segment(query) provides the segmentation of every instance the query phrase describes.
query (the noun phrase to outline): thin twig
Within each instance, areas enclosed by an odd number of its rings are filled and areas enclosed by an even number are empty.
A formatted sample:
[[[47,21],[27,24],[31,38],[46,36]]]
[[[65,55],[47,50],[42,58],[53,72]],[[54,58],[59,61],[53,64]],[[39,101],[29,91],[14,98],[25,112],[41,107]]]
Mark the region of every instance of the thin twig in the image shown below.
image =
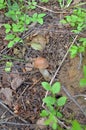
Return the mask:
[[[55,78],[61,67],[66,58],[68,54],[70,49],[75,42],[78,36],[77,34],[70,46],[65,55],[60,64],[55,73],[50,82],[50,84],[51,86]],[[49,91],[47,91],[45,95],[45,98],[47,96]],[[43,109],[44,107],[44,102],[42,105]]]
[[[21,117],[15,114],[13,113],[15,112],[13,112],[4,104],[2,100],[0,100],[0,105],[1,105],[6,109],[15,117],[16,117],[22,121],[22,122],[26,123],[28,122]]]
[[[63,14],[68,13],[66,11],[64,12],[58,12],[60,11],[56,12],[58,11],[54,11],[45,7],[40,6],[38,5],[34,5],[37,7],[50,12],[58,14],[62,13]]]
[[[84,94],[80,94],[72,96],[75,98],[82,97],[86,98],[86,95]]]
[[[79,61],[78,69],[80,69],[82,65],[82,59],[83,61],[82,53],[80,53],[79,56],[80,60]]]
[[[34,126],[34,127],[38,125],[34,124],[24,123],[22,123],[10,122],[2,121],[1,120],[0,125],[3,124],[13,125],[20,126]]]
[[[84,111],[77,101],[73,98],[66,88],[67,87],[62,86],[62,88],[66,94],[76,105],[84,115],[86,118],[86,113]]]

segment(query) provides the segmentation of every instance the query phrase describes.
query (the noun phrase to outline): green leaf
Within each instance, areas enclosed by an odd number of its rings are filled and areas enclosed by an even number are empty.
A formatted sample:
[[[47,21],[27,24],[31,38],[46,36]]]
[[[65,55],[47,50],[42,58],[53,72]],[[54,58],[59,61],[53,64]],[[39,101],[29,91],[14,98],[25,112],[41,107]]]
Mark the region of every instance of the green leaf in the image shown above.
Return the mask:
[[[13,34],[10,34],[6,35],[5,39],[7,40],[11,40],[14,39],[15,35]]]
[[[0,9],[2,9],[6,7],[6,2],[4,0],[0,0]]]
[[[67,98],[63,96],[64,97],[60,97],[57,101],[58,106],[62,106],[65,105]]]
[[[80,86],[82,87],[86,87],[86,78],[82,78],[84,79],[80,79]]]
[[[6,72],[10,72],[11,70],[12,64],[13,66],[12,62],[6,62],[5,70]]]
[[[33,17],[37,18],[39,16],[37,15],[39,14],[35,13],[34,12]]]
[[[48,96],[44,98],[43,101],[43,102],[47,104],[47,106],[50,106],[55,104],[56,100],[54,97]]]
[[[41,111],[40,116],[45,117],[49,115],[48,111],[44,110],[42,110],[42,113]]]
[[[70,130],[83,130],[80,125],[75,119],[72,123],[72,129]]]
[[[14,47],[12,46],[16,43],[14,41],[10,41],[8,44],[8,48]]]
[[[6,29],[5,32],[8,33],[9,33],[11,29]]]
[[[84,77],[86,78],[86,65],[84,65],[83,68]]]
[[[53,113],[51,114],[56,116],[56,111],[54,107],[53,106],[49,106],[49,109],[50,113]]]
[[[31,47],[35,50],[41,50],[39,51],[43,50],[43,48],[41,44],[39,43],[31,43]]]
[[[60,19],[60,23],[65,24],[67,23],[66,20],[62,19],[61,21]]]
[[[37,18],[38,23],[42,25],[43,23],[43,18],[39,18],[38,20]]]
[[[41,18],[45,16],[47,14],[43,13],[40,13],[42,14],[38,14],[38,18]]]
[[[71,58],[74,58],[78,52],[78,47],[74,45],[73,45],[70,50]]]
[[[63,117],[62,113],[58,112],[57,111],[56,115],[58,118],[62,118]]]
[[[57,126],[57,122],[54,122],[52,125],[53,130],[57,130],[58,124]]]
[[[44,124],[46,125],[50,125],[51,121],[52,120],[48,119],[46,120],[45,120]]]
[[[48,119],[45,121],[45,125],[49,125],[53,123],[54,122],[56,122],[55,117],[51,114],[50,114]]]
[[[5,30],[6,28],[6,33],[9,33],[11,29],[11,25],[9,24],[4,24]]]
[[[54,83],[51,89],[51,92],[54,94],[61,92],[60,91],[61,86],[60,88],[60,82],[55,82],[57,83]]]
[[[12,12],[8,11],[10,12],[5,13],[6,16],[10,18],[14,21],[16,21],[16,16],[14,11],[10,11]],[[11,13],[11,14],[10,15],[10,13]]]
[[[14,43],[15,41],[16,43],[20,41],[22,39],[19,37],[15,37],[14,39]]]
[[[78,52],[80,53],[85,52],[85,47],[81,46],[78,47]]]
[[[19,32],[19,26],[18,25],[13,23],[12,26],[13,33],[14,32]]]
[[[66,16],[66,19],[68,23],[71,23],[71,19],[72,21],[71,16]]]
[[[48,91],[51,90],[51,87],[49,83],[47,82],[42,82],[42,85],[44,89]]]

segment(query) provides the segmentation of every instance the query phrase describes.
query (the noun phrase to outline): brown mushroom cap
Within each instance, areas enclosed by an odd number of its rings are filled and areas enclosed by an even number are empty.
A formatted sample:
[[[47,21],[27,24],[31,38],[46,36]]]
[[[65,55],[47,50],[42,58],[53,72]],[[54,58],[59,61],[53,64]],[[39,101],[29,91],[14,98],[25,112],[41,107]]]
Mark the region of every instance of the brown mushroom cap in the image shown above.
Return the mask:
[[[46,69],[49,65],[47,59],[46,59],[42,57],[39,57],[35,59],[34,63],[34,67],[40,69]]]

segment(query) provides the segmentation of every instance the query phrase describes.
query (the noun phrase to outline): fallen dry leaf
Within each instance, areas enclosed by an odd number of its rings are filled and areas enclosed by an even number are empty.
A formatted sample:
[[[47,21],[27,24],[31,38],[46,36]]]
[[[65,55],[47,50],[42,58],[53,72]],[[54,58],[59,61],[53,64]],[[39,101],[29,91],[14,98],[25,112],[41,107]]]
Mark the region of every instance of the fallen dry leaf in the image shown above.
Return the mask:
[[[20,76],[17,70],[16,71],[12,71],[10,75],[12,79],[11,83],[11,87],[14,91],[15,90],[19,87],[20,87],[20,85],[24,82],[24,78]]]
[[[8,88],[1,88],[0,93],[0,97],[3,101],[4,103],[10,106],[11,106],[12,100],[12,89]]]
[[[9,74],[5,72],[3,72],[2,79],[2,86],[7,87],[11,86],[10,85],[11,78]]]
[[[39,126],[37,127],[43,130],[46,128],[46,125],[44,124],[45,118],[42,118],[38,119],[38,120],[36,124]]]
[[[14,90],[16,90],[19,86],[20,88],[20,85],[24,82],[24,78],[20,77],[21,76],[17,76],[12,80],[11,84],[11,88]]]
[[[27,45],[31,45],[32,47],[38,49],[38,50],[43,50],[48,42],[49,43],[49,36],[48,35],[45,35],[45,36],[39,34],[37,35],[35,37],[33,37],[33,39],[31,41],[26,41],[27,42]],[[35,44],[35,47],[32,46],[33,44]],[[41,46],[39,46],[40,44]],[[31,44],[32,44],[32,45]],[[37,45],[36,45],[37,44]]]

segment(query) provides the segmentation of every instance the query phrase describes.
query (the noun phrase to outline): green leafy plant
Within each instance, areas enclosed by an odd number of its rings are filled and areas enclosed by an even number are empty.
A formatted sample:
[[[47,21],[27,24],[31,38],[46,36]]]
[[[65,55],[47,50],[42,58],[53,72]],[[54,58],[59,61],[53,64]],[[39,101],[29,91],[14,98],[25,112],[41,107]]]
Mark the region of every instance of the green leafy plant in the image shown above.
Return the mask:
[[[70,24],[74,29],[71,31],[75,33],[79,33],[84,29],[86,29],[86,16],[85,18],[86,14],[86,10],[81,8],[76,8],[78,9],[74,9],[72,14],[69,16],[65,16],[65,17],[62,21],[61,19],[61,23],[66,24]]]
[[[57,94],[60,92],[61,86],[59,82],[54,83],[51,87],[50,84],[46,82],[42,82],[42,85],[45,90],[50,92],[50,95],[44,98],[43,99],[43,103],[47,104],[46,105],[46,110],[42,110],[40,114],[42,117],[46,117],[45,124],[46,125],[47,125],[51,126],[53,130],[56,130],[57,129],[59,125],[58,126],[58,122],[57,118],[62,118],[63,115],[62,114],[60,111],[60,107],[64,106],[66,102],[67,98],[64,96],[61,97],[57,99],[56,97],[56,93]]]
[[[73,45],[70,50],[71,59],[72,58],[74,58],[77,54],[81,53],[85,53],[86,49],[86,38],[81,37],[78,42],[79,42],[78,45]]]
[[[22,42],[22,39],[20,37],[21,33],[23,33],[23,32],[28,30],[28,25],[34,22],[37,22],[42,25],[43,23],[43,18],[46,14],[45,13],[41,13],[39,14],[35,13],[31,16],[28,15],[24,13],[25,8],[27,7],[27,11],[29,9],[35,9],[37,2],[34,1],[36,0],[32,0],[32,2],[28,1],[28,3],[26,7],[24,5],[23,1],[21,0],[18,2],[9,0],[7,4],[8,10],[5,14],[6,16],[7,17],[11,19],[12,19],[12,20],[11,24],[8,23],[4,24],[4,26],[6,30],[5,29],[6,34],[6,38],[5,39],[9,41],[8,45],[8,49],[9,48],[13,47],[14,44],[18,42]]]
[[[81,8],[76,8],[78,9],[74,9],[73,13],[69,16],[65,16],[65,17],[62,21],[61,19],[61,23],[66,24],[70,24],[70,25],[72,28],[72,32],[73,32],[77,34],[78,34],[84,30],[86,30],[86,10]],[[78,45],[73,45],[70,50],[71,58],[74,58],[77,54],[82,53],[84,53],[86,49],[86,38],[81,37],[78,41]]]

